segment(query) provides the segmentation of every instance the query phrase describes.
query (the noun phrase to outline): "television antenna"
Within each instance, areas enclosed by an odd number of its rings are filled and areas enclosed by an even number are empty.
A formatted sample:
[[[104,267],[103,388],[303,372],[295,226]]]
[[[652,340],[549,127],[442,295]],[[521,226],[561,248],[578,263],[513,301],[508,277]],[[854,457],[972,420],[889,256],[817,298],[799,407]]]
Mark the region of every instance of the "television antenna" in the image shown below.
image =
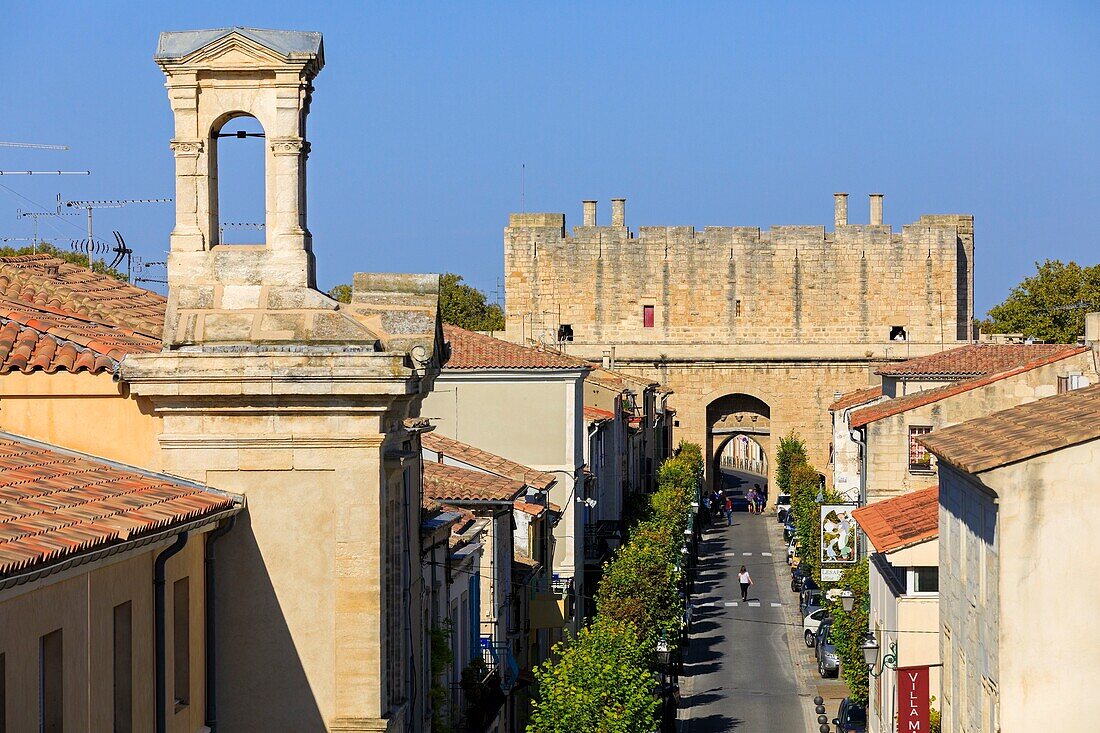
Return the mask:
[[[163,278],[145,277],[140,274],[150,268],[159,267],[166,268],[168,261],[154,261],[146,262],[140,257],[135,257],[135,264],[138,275],[133,278],[132,282],[137,283],[141,282],[167,284],[167,279]]]
[[[89,175],[91,171],[70,171],[54,170],[50,171],[38,170],[24,170],[20,171],[12,170],[0,170],[0,176],[7,175]],[[31,149],[62,150],[68,150],[70,146],[64,145],[58,145],[16,142],[0,142],[0,147],[5,147]]]
[[[33,218],[34,234],[32,241],[32,251],[37,253],[37,245],[40,241],[38,224],[40,218],[49,217],[76,216],[77,212],[65,212],[62,210],[59,193],[58,198],[58,206],[56,212],[40,211],[25,211],[21,209],[17,209],[17,218],[24,218],[29,217]]]
[[[101,200],[83,200],[65,201],[64,206],[70,208],[84,208],[87,212],[87,242],[89,261],[89,270],[92,270],[92,251],[100,252],[94,245],[95,241],[93,233],[93,210],[100,208],[121,208],[133,204],[171,203],[173,198],[151,198],[149,199],[123,199]],[[61,211],[61,197],[58,193],[58,211]]]

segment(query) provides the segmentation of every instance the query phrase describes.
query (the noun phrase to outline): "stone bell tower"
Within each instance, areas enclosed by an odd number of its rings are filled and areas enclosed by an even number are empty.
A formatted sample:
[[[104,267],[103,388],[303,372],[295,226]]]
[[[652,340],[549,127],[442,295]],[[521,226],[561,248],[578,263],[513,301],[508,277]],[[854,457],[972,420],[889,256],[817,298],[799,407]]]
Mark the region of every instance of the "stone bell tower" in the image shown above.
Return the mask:
[[[219,546],[216,609],[217,730],[384,731],[424,728],[427,672],[409,661],[422,658],[419,584],[419,407],[443,361],[437,275],[354,274],[352,303],[340,305],[315,289],[313,245],[306,225],[305,164],[309,150],[304,130],[314,78],[324,64],[321,33],[227,28],[161,34],[155,59],[164,72],[175,122],[171,146],[176,162],[176,218],[169,259],[169,302],[161,352],[127,357],[119,375],[127,388],[161,418],[160,469],[245,495],[247,510]],[[229,245],[218,242],[217,141],[224,122],[243,115],[254,116],[265,129],[267,243],[261,245]]]

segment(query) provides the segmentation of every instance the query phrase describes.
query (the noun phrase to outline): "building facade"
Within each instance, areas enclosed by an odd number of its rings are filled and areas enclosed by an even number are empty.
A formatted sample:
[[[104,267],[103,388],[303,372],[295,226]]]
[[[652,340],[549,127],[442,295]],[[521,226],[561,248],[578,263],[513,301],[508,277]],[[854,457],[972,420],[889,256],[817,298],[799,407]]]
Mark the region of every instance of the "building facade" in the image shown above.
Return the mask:
[[[812,464],[825,466],[831,437],[824,416],[834,394],[868,385],[870,368],[893,360],[923,355],[969,339],[973,308],[974,227],[971,215],[924,216],[898,233],[882,221],[882,195],[872,195],[870,224],[849,224],[846,194],[837,194],[833,231],[821,226],[757,228],[753,227],[641,227],[636,235],[625,224],[625,200],[613,200],[611,226],[597,225],[596,202],[585,202],[584,224],[567,233],[563,213],[513,213],[504,232],[507,338],[520,343],[554,343],[585,359],[607,358],[616,369],[647,376],[674,390],[681,437],[704,445],[710,477],[725,443],[738,434],[748,434],[773,453],[772,437],[796,429],[806,441]],[[717,426],[722,419],[755,416],[752,432]]]

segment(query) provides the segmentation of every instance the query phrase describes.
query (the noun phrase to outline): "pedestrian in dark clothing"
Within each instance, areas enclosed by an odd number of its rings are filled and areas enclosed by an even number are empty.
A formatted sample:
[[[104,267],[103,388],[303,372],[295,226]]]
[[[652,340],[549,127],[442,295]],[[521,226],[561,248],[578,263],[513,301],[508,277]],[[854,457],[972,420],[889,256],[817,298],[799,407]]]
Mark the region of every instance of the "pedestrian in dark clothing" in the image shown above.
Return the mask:
[[[753,584],[750,574],[747,570],[746,566],[742,565],[738,577],[741,590],[741,598],[742,602],[746,602],[748,600],[747,596],[749,587]]]
[[[726,497],[724,507],[727,520],[727,526],[732,526],[732,515],[733,509],[732,500],[730,497]]]

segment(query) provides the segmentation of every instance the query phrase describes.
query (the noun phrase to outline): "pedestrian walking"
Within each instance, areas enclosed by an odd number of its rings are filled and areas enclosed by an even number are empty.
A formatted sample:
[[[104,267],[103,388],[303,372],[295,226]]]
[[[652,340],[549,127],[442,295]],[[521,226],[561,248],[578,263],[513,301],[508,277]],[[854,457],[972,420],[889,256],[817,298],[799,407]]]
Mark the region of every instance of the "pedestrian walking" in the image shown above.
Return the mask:
[[[757,505],[758,503],[757,512],[759,514],[763,514],[766,503],[767,496],[765,491],[761,488],[759,484],[754,484],[754,488],[757,499]]]
[[[747,570],[746,566],[742,565],[739,572],[738,577],[741,590],[741,598],[742,602],[746,602],[748,599],[748,589],[753,583],[750,575]]]
[[[755,490],[750,490],[748,494],[748,509],[751,514],[756,514],[756,505],[757,499]]]
[[[730,497],[726,497],[724,507],[727,520],[727,526],[732,526],[732,515],[733,511],[732,498]]]

